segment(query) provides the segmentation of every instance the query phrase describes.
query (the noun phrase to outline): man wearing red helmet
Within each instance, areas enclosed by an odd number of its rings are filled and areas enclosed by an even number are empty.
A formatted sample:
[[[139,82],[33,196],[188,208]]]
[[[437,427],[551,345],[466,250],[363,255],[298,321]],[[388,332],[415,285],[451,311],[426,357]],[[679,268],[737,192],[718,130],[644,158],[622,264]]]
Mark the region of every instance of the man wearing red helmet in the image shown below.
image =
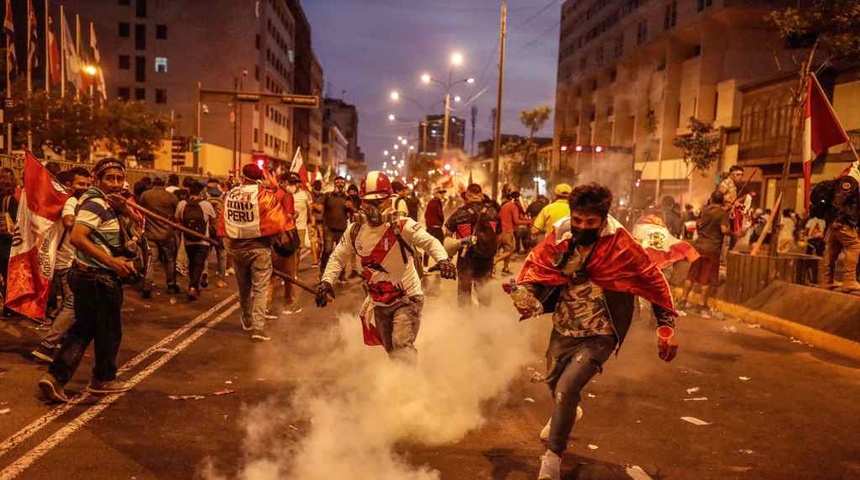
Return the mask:
[[[452,279],[456,277],[456,269],[441,243],[410,218],[397,218],[393,211],[391,182],[383,172],[371,171],[362,181],[360,190],[361,204],[359,219],[349,226],[330,257],[317,289],[316,304],[324,308],[334,296],[333,284],[352,255],[357,255],[361,262],[362,276],[367,287],[368,297],[362,310],[369,312],[372,305],[373,324],[362,318],[366,344],[371,345],[382,345],[392,358],[414,361],[417,352],[414,344],[419,328],[424,299],[421,283],[413,261],[416,248],[430,254],[437,263],[442,277]]]

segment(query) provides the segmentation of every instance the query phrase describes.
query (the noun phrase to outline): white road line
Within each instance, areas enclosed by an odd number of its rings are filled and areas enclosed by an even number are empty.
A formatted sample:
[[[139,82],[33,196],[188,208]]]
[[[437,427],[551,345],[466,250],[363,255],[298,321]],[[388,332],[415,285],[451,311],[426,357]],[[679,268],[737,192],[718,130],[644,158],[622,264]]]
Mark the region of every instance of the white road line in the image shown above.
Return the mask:
[[[0,444],[0,457],[26,440],[57,418],[63,415],[78,404],[89,398],[90,393],[86,391],[81,394],[72,398],[69,402],[58,406],[15,433]],[[188,323],[139,354],[123,365],[118,371],[118,375],[122,375],[152,355],[157,350],[168,344],[198,324],[206,320],[217,311],[236,299],[237,294],[232,294],[223,301],[196,317]]]
[[[91,406],[76,418],[0,472],[0,480],[11,480],[20,475],[36,461],[91,420],[100,414],[113,403],[124,396],[127,392],[104,396],[95,404]],[[240,304],[236,303],[206,324],[204,328],[197,330],[169,351],[142,370],[128,381],[131,385],[135,386],[153,373],[203,335],[210,329],[239,308]]]

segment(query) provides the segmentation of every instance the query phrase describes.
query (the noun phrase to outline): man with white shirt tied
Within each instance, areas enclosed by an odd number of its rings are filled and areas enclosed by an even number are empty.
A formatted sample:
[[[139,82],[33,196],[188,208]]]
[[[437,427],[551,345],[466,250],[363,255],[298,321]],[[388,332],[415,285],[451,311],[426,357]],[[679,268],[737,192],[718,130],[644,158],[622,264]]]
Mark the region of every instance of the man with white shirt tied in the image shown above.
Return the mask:
[[[74,297],[68,282],[68,276],[74,261],[75,250],[70,241],[70,233],[75,221],[75,210],[81,195],[90,188],[90,174],[84,167],[75,167],[59,174],[58,179],[66,188],[71,190],[73,194],[65,203],[62,210],[60,222],[62,222],[64,229],[58,248],[55,260],[54,280],[60,282],[60,288],[63,299],[60,312],[54,320],[48,333],[31,353],[33,358],[46,362],[52,362],[55,351],[59,348],[62,338],[75,322],[74,307]]]
[[[362,311],[370,311],[372,306],[373,326],[362,317],[366,344],[383,346],[391,358],[414,362],[417,354],[414,344],[419,329],[424,297],[420,279],[413,260],[416,248],[425,251],[436,261],[442,277],[453,280],[456,276],[456,266],[450,261],[442,244],[411,218],[398,218],[393,210],[391,182],[383,172],[372,171],[362,180],[360,194],[362,202],[358,220],[349,226],[330,257],[317,289],[316,302],[319,307],[325,307],[334,296],[333,286],[340,272],[354,253],[360,260],[368,297]]]

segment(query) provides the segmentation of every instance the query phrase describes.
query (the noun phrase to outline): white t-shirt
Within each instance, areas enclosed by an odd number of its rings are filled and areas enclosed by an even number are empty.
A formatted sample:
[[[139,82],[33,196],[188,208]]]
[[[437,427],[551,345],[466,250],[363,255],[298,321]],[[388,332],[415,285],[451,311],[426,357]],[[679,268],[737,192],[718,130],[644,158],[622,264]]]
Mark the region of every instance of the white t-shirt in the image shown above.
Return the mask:
[[[310,209],[310,204],[312,201],[309,193],[303,189],[297,189],[293,195],[294,199],[295,219],[296,228],[299,230],[306,230],[308,227],[308,217]]]
[[[55,259],[55,269],[66,269],[72,266],[75,255],[75,249],[71,244],[71,232],[67,231],[62,235],[62,243],[59,245]],[[78,204],[78,198],[71,196],[65,203],[62,210],[60,222],[62,223],[62,218],[69,215],[74,217],[76,208]]]

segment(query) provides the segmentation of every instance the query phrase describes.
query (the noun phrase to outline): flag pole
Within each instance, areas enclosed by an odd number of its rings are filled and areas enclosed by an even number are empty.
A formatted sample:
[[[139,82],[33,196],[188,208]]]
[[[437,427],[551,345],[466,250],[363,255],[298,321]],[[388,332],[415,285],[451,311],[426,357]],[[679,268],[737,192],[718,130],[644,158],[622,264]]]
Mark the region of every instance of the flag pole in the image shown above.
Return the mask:
[[[27,84],[27,91],[28,97],[32,92],[32,65],[31,59],[32,53],[31,51],[33,46],[32,41],[32,31],[31,16],[35,14],[32,10],[32,1],[28,1],[27,8],[27,70],[26,74]],[[31,149],[29,145],[27,149]]]
[[[44,31],[45,43],[45,65],[44,69],[45,83],[45,90],[46,94],[50,94],[50,68],[51,64],[50,57],[50,45],[49,18],[50,0],[44,0],[45,13],[44,17],[45,27]]]
[[[7,101],[12,98],[11,75],[11,69],[10,38],[9,34],[5,34],[6,40],[6,97]],[[7,154],[12,154],[12,124],[7,117],[6,122],[6,146]]]
[[[75,14],[75,24],[76,28],[75,33],[75,53],[78,60],[79,66],[80,64],[81,55],[80,48],[80,39],[81,35],[80,28],[80,19],[79,14]],[[82,85],[76,85],[76,100],[80,100],[81,86],[83,86],[82,80],[78,80]],[[80,69],[79,74],[80,76]]]
[[[61,98],[65,98],[66,82],[66,38],[64,29],[66,25],[65,20],[64,7],[61,3],[60,8],[60,40],[61,46],[60,50],[61,72],[61,78],[60,82],[61,86]]]

